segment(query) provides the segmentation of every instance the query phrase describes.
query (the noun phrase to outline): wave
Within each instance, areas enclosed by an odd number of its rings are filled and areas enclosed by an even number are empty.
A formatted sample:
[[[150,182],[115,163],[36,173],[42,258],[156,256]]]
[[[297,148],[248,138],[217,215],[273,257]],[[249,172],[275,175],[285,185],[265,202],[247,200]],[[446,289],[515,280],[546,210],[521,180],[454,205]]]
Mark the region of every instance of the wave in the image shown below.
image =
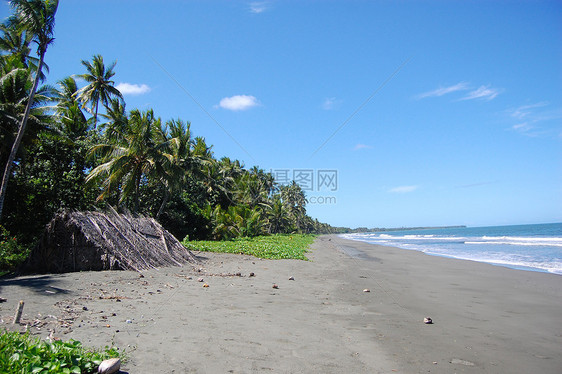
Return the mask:
[[[367,242],[373,244],[398,247],[403,249],[420,251],[427,254],[480,262],[520,269],[547,272],[562,275],[562,238],[558,232],[555,236],[533,236],[501,235],[493,236],[489,235],[475,236],[471,235],[455,236],[448,233],[427,235],[429,234],[391,233],[369,233],[369,235],[361,234],[349,234],[339,235],[343,238]]]
[[[543,242],[535,241],[537,242],[515,241],[509,241],[497,240],[495,241],[465,241],[465,244],[474,244],[478,245],[482,244],[503,245],[526,246],[543,246],[558,247],[562,247],[562,242],[553,243],[547,242]]]
[[[562,237],[528,237],[506,236],[499,236],[495,237],[491,236],[472,237],[456,236],[419,235],[408,235],[372,234],[367,235],[361,234],[345,234],[341,236],[347,239],[366,241],[373,241],[379,243],[384,241],[389,242],[395,241],[396,243],[412,241],[430,241],[435,244],[441,242],[472,244],[495,244],[510,245],[533,246],[543,246],[562,247]]]
[[[352,234],[344,234],[340,237],[356,240],[374,239],[378,239],[403,240],[453,240],[455,241],[464,240],[468,239],[465,237],[446,236],[426,235],[403,235],[401,236],[385,234],[372,235]]]
[[[539,261],[525,260],[520,258],[498,257],[491,256],[489,257],[471,256],[471,255],[435,253],[430,251],[423,251],[427,254],[466,260],[505,266],[518,269],[529,270],[539,270],[545,272],[562,275],[562,261]]]

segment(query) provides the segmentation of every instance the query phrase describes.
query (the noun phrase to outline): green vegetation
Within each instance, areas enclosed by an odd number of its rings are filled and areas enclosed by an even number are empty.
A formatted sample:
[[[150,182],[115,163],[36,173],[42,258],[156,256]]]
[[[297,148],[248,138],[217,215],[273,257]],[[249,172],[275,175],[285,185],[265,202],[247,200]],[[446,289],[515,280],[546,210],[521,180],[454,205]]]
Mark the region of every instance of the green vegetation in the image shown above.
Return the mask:
[[[24,261],[29,252],[26,249],[20,245],[16,237],[11,236],[10,234],[4,227],[0,226],[0,269],[7,270],[13,270],[15,266]],[[0,275],[4,274],[0,270]]]
[[[198,251],[218,252],[225,253],[245,254],[267,259],[294,259],[307,260],[305,255],[307,249],[314,240],[315,236],[302,234],[286,235],[277,234],[279,235],[254,237],[252,238],[239,238],[229,241],[192,241],[184,240],[182,244],[191,250]]]
[[[9,332],[5,331],[0,334],[0,372],[8,374],[25,373],[94,373],[101,362],[106,359],[119,357],[119,352],[114,348],[107,347],[103,350],[92,350],[84,348],[80,342],[72,340],[66,342],[60,341],[49,342],[30,338],[28,334],[22,335],[17,332]]]

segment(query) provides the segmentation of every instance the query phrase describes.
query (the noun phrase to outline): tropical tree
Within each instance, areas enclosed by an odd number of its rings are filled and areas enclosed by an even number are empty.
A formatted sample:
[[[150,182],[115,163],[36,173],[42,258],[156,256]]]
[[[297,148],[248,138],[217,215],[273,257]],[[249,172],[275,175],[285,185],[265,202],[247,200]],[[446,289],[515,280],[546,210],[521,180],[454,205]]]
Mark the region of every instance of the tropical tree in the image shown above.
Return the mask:
[[[99,105],[100,100],[104,106],[107,106],[112,98],[118,98],[123,99],[121,92],[114,86],[114,82],[110,79],[116,74],[113,70],[116,64],[116,60],[106,68],[102,55],[93,55],[92,62],[84,60],[81,61],[82,65],[86,67],[87,73],[77,76],[85,80],[88,84],[79,90],[77,94],[82,103],[85,108],[90,103],[90,110],[93,114],[94,122],[94,128],[97,128],[97,121]]]
[[[270,208],[267,213],[267,216],[269,224],[269,233],[276,233],[291,232],[291,221],[288,210],[285,205],[282,201],[280,196],[276,195],[274,198]]]
[[[105,136],[109,139],[113,139],[117,141],[117,139],[127,132],[128,124],[128,118],[124,101],[123,101],[118,98],[113,98],[109,100],[109,104],[106,108],[106,114],[101,115],[110,121],[101,125],[105,128]]]
[[[207,203],[213,206],[219,205],[225,208],[235,203],[234,195],[236,179],[240,176],[243,170],[238,160],[232,161],[229,157],[224,157],[219,161],[213,159],[203,164],[200,176],[200,183]]]
[[[275,183],[273,177],[270,173],[265,173],[264,170],[256,166],[255,166],[249,170],[244,170],[237,179],[236,182],[234,194],[236,201],[234,203],[246,205],[252,207],[257,207],[262,211],[270,207],[270,199],[274,193]]]
[[[281,198],[292,219],[292,223],[295,225],[298,232],[302,232],[305,227],[306,211],[306,205],[307,201],[303,189],[293,180],[292,183],[280,188]]]
[[[87,120],[83,113],[79,102],[76,97],[76,94],[78,90],[77,83],[73,77],[66,77],[58,82],[59,87],[57,91],[56,99],[58,102],[54,108],[60,130],[71,140],[81,138],[86,135],[88,128]]]
[[[163,201],[156,215],[156,219],[159,218],[172,194],[180,190],[187,176],[198,162],[198,158],[193,152],[193,148],[194,144],[191,136],[190,123],[186,123],[179,119],[167,121],[166,126],[167,129],[166,134],[166,148],[163,154],[163,163],[157,166],[163,168],[158,172],[161,177],[161,181],[165,188]]]
[[[101,156],[102,163],[93,169],[87,177],[87,182],[91,182],[102,178],[102,192],[98,197],[98,201],[106,199],[114,190],[119,190],[120,197],[119,202],[123,203],[130,196],[133,200],[133,212],[137,212],[139,208],[139,188],[142,180],[154,177],[155,173],[161,168],[163,151],[166,146],[166,139],[161,127],[161,120],[154,117],[153,109],[141,113],[137,108],[130,113],[127,127],[123,129],[123,132],[93,147],[90,152],[91,156]]]
[[[229,240],[238,237],[254,237],[265,233],[265,221],[257,208],[252,209],[244,205],[230,206],[225,210],[218,204],[214,209],[208,204],[205,214],[207,215],[212,226],[212,237],[216,240]]]
[[[1,34],[0,39],[0,68],[18,61],[22,68],[30,69],[36,72],[37,70],[39,59],[30,55],[31,51],[30,45],[33,40],[33,34],[24,29],[18,28],[16,24],[0,24],[0,30]],[[42,70],[39,72],[40,80],[43,81],[46,77]],[[48,67],[43,61],[43,67],[48,72]]]
[[[252,208],[242,205],[241,205],[228,208],[234,211],[234,216],[238,233],[238,236],[245,237],[253,237],[261,235],[265,233],[266,221],[263,216],[261,210],[256,207]]]
[[[24,135],[31,109],[33,105],[35,95],[40,78],[45,54],[49,45],[53,42],[53,38],[55,21],[55,16],[58,6],[58,0],[11,0],[11,5],[14,10],[14,15],[8,19],[8,24],[24,30],[33,35],[33,41],[38,45],[37,52],[39,60],[32,88],[26,106],[25,111],[18,130],[17,135],[10,152],[3,175],[0,191],[0,217],[1,217],[8,183],[15,158]]]
[[[213,159],[212,145],[208,146],[204,137],[198,136],[199,137],[195,137],[194,142],[193,149],[194,147],[194,153],[198,155],[202,158],[206,160],[210,160]]]
[[[29,79],[28,69],[14,68],[0,78],[0,162],[6,163],[18,132],[18,129],[24,115],[29,97],[29,93],[32,83]],[[28,145],[37,138],[39,132],[46,129],[51,119],[47,114],[48,107],[42,105],[49,101],[53,93],[52,87],[47,86],[43,86],[36,91],[33,104],[31,106],[28,121],[28,128],[21,140],[21,144]],[[19,147],[13,159],[16,160],[21,156],[23,147]]]

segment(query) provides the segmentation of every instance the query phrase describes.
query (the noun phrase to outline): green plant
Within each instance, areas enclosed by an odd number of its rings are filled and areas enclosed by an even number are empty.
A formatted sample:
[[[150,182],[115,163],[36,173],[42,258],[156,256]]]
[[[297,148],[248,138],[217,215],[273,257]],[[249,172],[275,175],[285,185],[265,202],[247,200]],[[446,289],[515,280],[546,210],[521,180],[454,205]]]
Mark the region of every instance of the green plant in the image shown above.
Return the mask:
[[[50,342],[30,338],[28,334],[22,335],[16,332],[10,332],[4,331],[0,336],[0,372],[9,374],[16,373],[61,373],[65,374],[78,373],[94,373],[101,362],[106,359],[120,356],[116,348],[112,347],[106,347],[102,350],[93,350],[84,348],[80,342],[75,340]]]
[[[25,260],[29,254],[29,250],[20,244],[19,243],[16,237],[12,236],[4,227],[0,225],[0,271],[8,271],[12,270]]]
[[[251,255],[256,257],[270,259],[294,259],[307,260],[305,253],[314,240],[315,236],[313,235],[296,234],[292,235],[285,234],[281,235],[262,236],[250,238],[238,238],[228,241],[188,241],[184,240],[182,243],[185,247],[191,250],[200,251],[230,253]]]

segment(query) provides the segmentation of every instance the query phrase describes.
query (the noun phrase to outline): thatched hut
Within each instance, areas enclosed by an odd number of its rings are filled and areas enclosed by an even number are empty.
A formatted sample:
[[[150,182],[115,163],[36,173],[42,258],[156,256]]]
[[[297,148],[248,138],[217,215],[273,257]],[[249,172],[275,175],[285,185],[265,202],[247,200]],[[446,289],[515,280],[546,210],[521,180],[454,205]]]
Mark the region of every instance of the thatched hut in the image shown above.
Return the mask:
[[[172,235],[153,219],[120,214],[112,210],[108,212],[70,212],[58,214],[47,226],[40,243],[33,251],[22,271],[58,273],[78,271],[121,270],[133,270],[140,271],[152,268],[175,265],[182,266],[188,263],[197,263],[197,259]]]

